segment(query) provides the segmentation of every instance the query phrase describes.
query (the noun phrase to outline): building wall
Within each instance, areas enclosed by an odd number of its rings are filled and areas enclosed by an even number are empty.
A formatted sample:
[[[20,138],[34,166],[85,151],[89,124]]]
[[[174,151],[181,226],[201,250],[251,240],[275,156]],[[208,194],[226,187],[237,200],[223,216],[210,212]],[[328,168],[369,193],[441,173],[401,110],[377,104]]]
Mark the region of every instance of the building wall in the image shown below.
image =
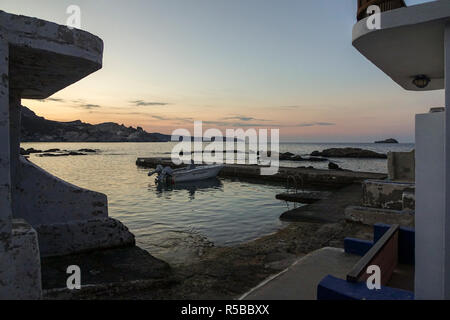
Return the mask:
[[[443,274],[444,256],[444,214],[445,210],[444,167],[444,118],[445,112],[416,115],[416,182],[415,241],[416,245],[415,284],[415,295],[417,299],[442,299],[444,282]]]

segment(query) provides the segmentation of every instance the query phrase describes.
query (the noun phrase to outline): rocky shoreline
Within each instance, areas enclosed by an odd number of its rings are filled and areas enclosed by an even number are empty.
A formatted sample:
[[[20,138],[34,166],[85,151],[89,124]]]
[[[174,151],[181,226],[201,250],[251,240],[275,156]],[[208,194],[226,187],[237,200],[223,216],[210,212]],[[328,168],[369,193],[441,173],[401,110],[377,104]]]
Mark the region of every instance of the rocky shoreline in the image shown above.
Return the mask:
[[[369,150],[358,148],[329,148],[331,149],[326,149],[322,151],[315,151],[311,153],[311,156],[320,157],[348,158],[370,158],[387,159],[387,155],[379,153]]]
[[[275,233],[244,244],[230,247],[211,247],[204,251],[201,257],[188,261],[184,264],[170,266],[170,272],[162,279],[145,280],[110,283],[106,281],[101,285],[84,289],[74,294],[63,291],[48,291],[44,299],[99,299],[128,300],[132,299],[145,300],[199,300],[236,299],[267,278],[284,270],[298,259],[315,250],[328,246],[343,248],[344,237],[353,237],[363,239],[371,239],[372,228],[358,224],[342,221],[337,223],[319,223],[297,222],[292,223]],[[107,279],[110,272],[107,266],[105,272]],[[127,278],[136,276],[128,273]],[[97,274],[97,278],[102,278],[102,274]],[[136,267],[130,267],[133,271]]]
[[[33,148],[26,149],[20,148],[20,155],[24,156],[28,156],[32,154],[35,154],[40,157],[53,157],[76,156],[81,156],[90,154],[94,154],[99,152],[99,150],[89,149],[81,149],[74,151],[76,150],[63,150],[55,148],[55,149],[42,150],[38,150]]]
[[[109,276],[115,268],[106,263],[102,267],[97,265],[95,270],[103,270],[95,275],[97,281],[104,280],[102,285],[90,289],[77,292],[75,296],[66,292],[49,291],[45,299],[156,299],[160,300],[189,299],[195,300],[202,299],[236,299],[271,275],[279,273],[298,259],[315,250],[328,246],[343,248],[344,237],[353,237],[363,239],[372,239],[372,228],[364,225],[345,221],[343,213],[336,209],[339,218],[337,222],[291,222],[287,226],[272,234],[260,238],[253,241],[230,247],[212,247],[204,248],[198,256],[184,263],[170,266],[170,271],[164,268],[165,275],[163,279],[143,280],[116,283],[112,284]],[[132,279],[138,278],[140,270],[130,265],[129,272],[121,271]],[[350,204],[355,203],[355,197],[347,198],[344,193],[341,200]]]

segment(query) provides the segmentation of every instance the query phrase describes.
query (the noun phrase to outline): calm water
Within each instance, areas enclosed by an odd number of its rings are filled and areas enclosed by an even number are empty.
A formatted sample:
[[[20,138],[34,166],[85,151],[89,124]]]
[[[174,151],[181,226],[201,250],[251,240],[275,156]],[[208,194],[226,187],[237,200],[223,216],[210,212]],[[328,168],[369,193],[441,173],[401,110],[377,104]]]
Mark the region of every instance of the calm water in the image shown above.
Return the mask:
[[[202,254],[203,248],[213,245],[217,246],[232,245],[255,239],[274,232],[284,225],[279,219],[280,214],[288,209],[286,202],[275,200],[275,194],[285,191],[285,187],[249,183],[242,181],[226,179],[215,179],[199,183],[178,185],[173,188],[160,189],[154,184],[154,179],[147,176],[148,170],[137,168],[135,162],[137,157],[168,156],[174,144],[170,143],[23,143],[22,147],[44,150],[54,148],[69,150],[88,148],[101,150],[97,155],[62,157],[53,158],[31,155],[30,160],[56,176],[81,187],[104,193],[108,196],[109,214],[123,222],[135,234],[138,245],[147,250],[156,256],[172,263],[181,263],[185,260]],[[287,143],[280,146],[280,151],[305,155],[313,151],[333,147],[353,146],[365,148],[380,152],[395,151],[410,151],[414,145],[311,144],[301,144]],[[386,172],[386,160],[335,160],[345,169],[378,172]],[[291,163],[287,162],[282,165],[326,167],[328,163]]]

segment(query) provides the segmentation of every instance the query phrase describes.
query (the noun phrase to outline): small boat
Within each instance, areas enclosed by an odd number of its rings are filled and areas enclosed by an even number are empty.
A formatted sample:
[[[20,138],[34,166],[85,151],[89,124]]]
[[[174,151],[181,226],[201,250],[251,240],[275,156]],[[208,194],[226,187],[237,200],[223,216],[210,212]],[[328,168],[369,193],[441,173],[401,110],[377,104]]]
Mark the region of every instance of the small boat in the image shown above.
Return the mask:
[[[158,177],[156,178],[156,182],[164,182],[173,183],[203,180],[213,178],[217,176],[224,165],[220,164],[214,165],[196,165],[192,164],[185,168],[175,169],[175,170],[169,167],[164,168],[160,165],[157,166],[156,170],[149,172],[148,176],[152,176],[154,174],[158,174]]]

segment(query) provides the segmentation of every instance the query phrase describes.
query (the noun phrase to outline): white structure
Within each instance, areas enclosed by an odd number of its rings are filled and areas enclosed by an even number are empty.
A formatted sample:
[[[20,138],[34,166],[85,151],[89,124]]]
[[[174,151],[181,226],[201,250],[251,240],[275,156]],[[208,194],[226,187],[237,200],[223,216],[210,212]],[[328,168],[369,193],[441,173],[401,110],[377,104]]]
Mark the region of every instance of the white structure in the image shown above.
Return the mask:
[[[367,18],[358,22],[353,28],[353,45],[367,58],[405,89],[418,91],[446,89],[446,106],[450,107],[450,0],[441,0],[414,6],[397,9],[381,13],[381,29],[371,31],[367,27]],[[416,235],[415,280],[415,299],[450,299],[450,112],[439,112],[419,115],[416,118],[416,208],[415,225]],[[430,80],[429,84],[423,88],[419,88],[413,80],[420,78]]]
[[[45,99],[60,90],[94,72],[102,67],[103,44],[102,40],[86,32],[69,28],[38,19],[8,14],[0,10],[0,299],[35,299],[41,297],[41,281],[40,256],[47,256],[67,254],[94,249],[134,244],[134,236],[119,222],[108,217],[107,200],[105,195],[76,187],[53,176],[19,156],[21,99]]]

